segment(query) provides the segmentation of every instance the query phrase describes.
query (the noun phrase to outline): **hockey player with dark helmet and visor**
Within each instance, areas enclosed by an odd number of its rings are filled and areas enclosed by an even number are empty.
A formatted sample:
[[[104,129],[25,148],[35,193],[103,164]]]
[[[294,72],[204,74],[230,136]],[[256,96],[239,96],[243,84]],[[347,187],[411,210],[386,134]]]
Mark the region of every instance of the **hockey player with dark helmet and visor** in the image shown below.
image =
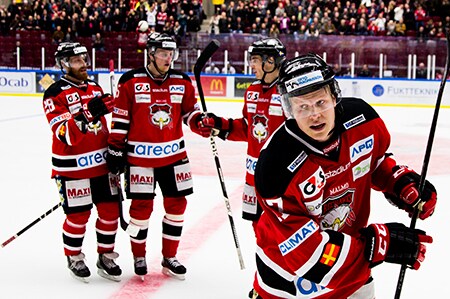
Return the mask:
[[[57,49],[55,55],[56,66],[60,68],[63,73],[82,81],[86,80],[88,78],[87,69],[91,64],[91,60],[86,47],[77,42],[65,42],[59,44]]]
[[[247,59],[250,66],[260,63],[262,64],[262,70],[263,74],[261,78],[261,82],[265,82],[264,80],[267,74],[272,73],[276,70],[280,69],[281,65],[286,58],[286,48],[279,39],[275,38],[265,38],[254,42],[249,46],[248,51],[248,55]]]
[[[320,113],[332,108],[336,107],[336,117],[341,113],[341,105],[339,105],[341,98],[339,85],[335,78],[335,74],[332,68],[317,54],[309,53],[309,54],[297,57],[286,62],[281,69],[278,84],[278,89],[282,97],[282,105],[289,118],[293,116],[291,101],[295,97],[308,94],[326,86],[328,87],[334,101],[320,99],[312,104],[305,104],[298,106],[301,111],[297,111],[297,115],[301,118],[305,118],[315,113]]]
[[[154,67],[157,72],[163,76],[165,75],[170,68],[173,62],[178,59],[179,53],[176,42],[173,38],[168,35],[164,33],[159,33],[156,32],[149,34],[147,43],[148,51],[148,55],[150,59],[149,67]]]

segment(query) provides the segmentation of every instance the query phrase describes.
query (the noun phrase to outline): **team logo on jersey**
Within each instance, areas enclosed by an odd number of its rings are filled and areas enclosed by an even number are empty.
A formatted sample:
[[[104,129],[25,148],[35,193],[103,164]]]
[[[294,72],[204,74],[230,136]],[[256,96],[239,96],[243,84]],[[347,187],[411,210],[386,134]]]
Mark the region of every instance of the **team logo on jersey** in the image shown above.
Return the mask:
[[[166,104],[154,104],[149,107],[150,109],[150,123],[162,129],[170,123],[172,119],[171,115],[171,111],[172,107],[170,105]]]
[[[355,181],[359,178],[363,177],[364,175],[368,174],[371,168],[371,156],[368,157],[368,158],[362,161],[357,165],[352,168],[353,176],[353,180]]]
[[[322,204],[322,218],[320,223],[322,230],[331,229],[337,231],[339,231],[346,222],[350,227],[355,219],[353,210],[352,209],[352,204],[354,200],[354,189],[347,189],[344,193],[334,197],[330,197],[324,200]]]
[[[300,189],[304,198],[306,199],[315,197],[320,192],[321,192],[324,187],[326,183],[325,173],[324,173],[323,169],[319,166],[317,170],[306,180],[299,184]]]
[[[268,118],[264,115],[257,114],[253,116],[252,130],[252,134],[255,139],[257,139],[260,143],[268,138]]]
[[[172,93],[180,93],[184,94],[185,90],[185,86],[183,85],[170,85],[169,88],[169,92]]]
[[[247,101],[250,102],[256,102],[258,100],[259,96],[259,92],[249,91],[247,94]]]
[[[66,94],[66,98],[69,105],[71,105],[75,103],[80,102],[81,98],[78,93],[72,93],[67,95]]]
[[[136,83],[134,86],[135,93],[149,93],[150,91],[150,84],[148,83]]]
[[[364,139],[360,140],[353,144],[350,148],[350,154],[351,162],[354,162],[359,158],[371,152],[373,148],[374,144],[374,136],[372,135]]]

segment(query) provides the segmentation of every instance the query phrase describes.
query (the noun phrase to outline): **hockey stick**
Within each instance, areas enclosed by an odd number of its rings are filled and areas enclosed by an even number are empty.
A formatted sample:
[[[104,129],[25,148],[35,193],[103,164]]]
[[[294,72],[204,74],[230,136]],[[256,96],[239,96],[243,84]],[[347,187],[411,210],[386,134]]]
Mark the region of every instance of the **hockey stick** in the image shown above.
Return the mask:
[[[211,134],[210,138],[210,142],[221,186],[231,228],[240,264],[241,269],[245,269],[244,261],[242,255],[235,226],[231,208],[226,189],[222,170],[219,158],[216,144],[213,136]],[[203,112],[206,113],[207,111],[206,104],[202,88],[201,79],[200,75],[206,63],[211,57],[218,48],[219,48],[220,44],[218,40],[212,40],[202,52],[198,58],[195,64],[194,69],[194,74],[197,85],[198,92],[201,102]]]
[[[4,242],[1,245],[2,249],[4,247],[17,238],[25,232],[43,219],[57,209],[62,205],[62,202],[60,202],[54,206],[36,219],[21,230]]]
[[[448,75],[450,60],[450,30],[447,30],[446,34],[447,44],[447,54],[445,68],[443,76],[441,80],[432,121],[428,140],[421,173],[419,184],[419,194],[423,194],[424,189],[425,185],[427,171],[431,154],[432,147],[437,123],[440,106],[446,82]],[[395,299],[399,299],[400,297],[407,266],[406,264],[402,264],[396,288]],[[413,215],[411,219],[410,228],[415,228],[417,219],[422,206],[420,203],[419,205],[415,207]]]
[[[121,228],[131,236],[136,237],[139,231],[139,227],[135,226],[131,224],[131,226],[125,219],[123,213],[123,204],[122,204],[124,200],[123,194],[121,186],[121,182],[120,173],[117,177],[116,185],[118,190],[117,190],[119,197],[119,206],[120,224]],[[111,60],[109,60],[110,82],[110,90],[112,95],[114,96],[115,94],[115,87],[116,89],[115,83],[114,62],[111,58]]]

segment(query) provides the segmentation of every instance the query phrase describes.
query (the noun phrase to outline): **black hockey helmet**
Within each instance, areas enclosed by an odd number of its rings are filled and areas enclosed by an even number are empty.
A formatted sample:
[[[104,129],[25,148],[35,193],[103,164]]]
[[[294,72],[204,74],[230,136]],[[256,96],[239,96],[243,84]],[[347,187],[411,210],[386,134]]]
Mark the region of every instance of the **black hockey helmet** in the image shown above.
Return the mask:
[[[318,90],[326,85],[330,85],[333,94],[337,100],[339,91],[335,88],[337,83],[335,79],[335,74],[331,66],[330,66],[319,56],[316,54],[310,53],[305,55],[299,56],[289,60],[285,61],[281,68],[279,76],[278,89],[281,94],[291,96],[303,95]]]
[[[62,69],[64,66],[68,68],[70,67],[69,61],[70,57],[78,56],[79,55],[83,55],[83,59],[88,67],[90,64],[90,58],[86,47],[77,42],[64,42],[59,44],[55,53],[55,57],[56,65]]]
[[[250,61],[251,56],[258,55],[262,57],[264,62],[268,57],[273,57],[275,61],[275,67],[279,69],[282,63],[286,58],[286,49],[282,42],[277,38],[264,38],[254,42],[249,46],[248,51],[248,61]]]
[[[153,32],[148,35],[147,47],[149,51],[149,55],[154,55],[157,49],[173,50],[174,51],[173,60],[177,60],[179,52],[176,41],[170,36],[167,34],[163,33]]]
[[[282,97],[282,103],[285,111],[288,115],[292,113],[292,107],[288,98],[303,95],[316,91],[328,85],[330,87],[330,91],[336,102],[337,113],[339,114],[341,110],[341,105],[339,105],[341,99],[340,94],[340,89],[338,83],[335,78],[335,74],[331,66],[329,66],[319,55],[312,53],[299,56],[285,61],[281,67],[279,75],[279,80],[277,84],[278,90]]]

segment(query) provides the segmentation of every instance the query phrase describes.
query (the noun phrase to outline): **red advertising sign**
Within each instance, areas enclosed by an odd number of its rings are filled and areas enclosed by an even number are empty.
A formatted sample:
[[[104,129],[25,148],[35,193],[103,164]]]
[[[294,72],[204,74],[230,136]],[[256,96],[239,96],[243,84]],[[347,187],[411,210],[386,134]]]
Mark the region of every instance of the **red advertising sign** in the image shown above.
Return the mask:
[[[227,87],[227,82],[226,77],[216,76],[201,76],[202,87],[203,91],[205,97],[214,97],[219,96],[223,97],[227,95],[226,93]],[[193,76],[191,76],[191,79],[195,87],[197,87],[197,85]],[[198,95],[197,88],[196,89],[196,95]]]

